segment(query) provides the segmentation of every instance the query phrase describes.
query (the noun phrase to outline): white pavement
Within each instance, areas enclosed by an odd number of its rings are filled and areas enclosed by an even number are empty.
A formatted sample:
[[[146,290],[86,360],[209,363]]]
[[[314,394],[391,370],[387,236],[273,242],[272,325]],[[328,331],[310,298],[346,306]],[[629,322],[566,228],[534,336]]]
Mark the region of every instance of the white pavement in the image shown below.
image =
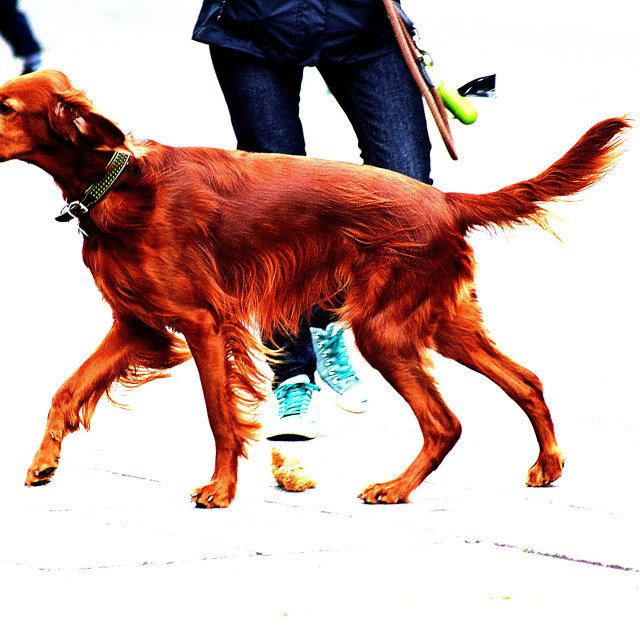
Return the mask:
[[[63,202],[48,176],[19,162],[0,166],[0,201],[3,219],[0,247],[3,352],[0,412],[0,638],[160,638],[331,637],[532,638],[639,638],[640,582],[638,462],[640,456],[639,351],[637,306],[640,154],[636,132],[617,169],[576,203],[553,206],[564,245],[536,230],[471,238],[480,264],[479,293],[488,325],[500,347],[542,377],[567,465],[564,476],[550,489],[525,488],[526,471],[536,458],[536,440],[523,414],[491,383],[438,358],[441,391],[463,424],[463,438],[438,471],[414,493],[412,504],[389,507],[364,506],[355,497],[365,485],[397,475],[417,453],[419,438],[410,412],[370,369],[360,366],[372,393],[372,408],[356,417],[325,403],[324,437],[295,448],[317,475],[317,489],[290,495],[276,488],[268,467],[270,443],[258,442],[242,465],[238,497],[228,510],[205,511],[192,508],[188,492],[211,477],[214,449],[193,364],[184,364],[171,379],[155,382],[126,396],[130,412],[102,403],[90,431],[65,440],[60,469],[50,487],[29,489],[22,485],[54,391],[100,341],[111,318],[79,256],[81,242],[73,226],[53,222]],[[479,101],[480,118],[472,127],[452,126],[462,160],[452,163],[434,133],[434,179],[443,190],[483,192],[535,175],[564,153],[590,125],[607,116],[640,113],[640,42],[626,2],[531,2],[529,13],[509,2],[458,2],[452,8],[405,0],[444,79],[454,87],[486,73],[498,73],[499,99]],[[45,47],[47,65],[61,69],[124,129],[171,144],[233,147],[234,141],[205,47],[189,41],[199,1],[22,1]],[[357,161],[358,153],[347,124],[313,72],[308,73],[302,104],[310,155]],[[0,51],[0,82],[19,71],[6,50]]]

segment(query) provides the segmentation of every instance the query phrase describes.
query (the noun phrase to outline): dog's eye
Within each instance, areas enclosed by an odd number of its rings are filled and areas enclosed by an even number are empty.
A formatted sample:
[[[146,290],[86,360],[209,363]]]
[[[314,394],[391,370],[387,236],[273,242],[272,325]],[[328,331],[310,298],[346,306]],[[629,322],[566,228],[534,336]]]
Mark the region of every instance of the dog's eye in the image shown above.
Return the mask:
[[[13,110],[11,106],[10,106],[5,102],[0,102],[0,115],[7,115],[13,112]]]

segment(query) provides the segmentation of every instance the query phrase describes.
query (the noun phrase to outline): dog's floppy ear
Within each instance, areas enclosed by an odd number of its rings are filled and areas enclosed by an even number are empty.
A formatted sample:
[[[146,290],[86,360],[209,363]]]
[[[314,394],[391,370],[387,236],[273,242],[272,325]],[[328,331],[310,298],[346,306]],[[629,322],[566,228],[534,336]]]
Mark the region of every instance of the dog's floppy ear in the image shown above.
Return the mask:
[[[125,136],[118,126],[108,119],[97,112],[94,106],[86,97],[83,92],[72,90],[60,94],[57,101],[52,107],[49,117],[52,129],[65,139],[79,146],[93,149],[106,150],[124,149]]]

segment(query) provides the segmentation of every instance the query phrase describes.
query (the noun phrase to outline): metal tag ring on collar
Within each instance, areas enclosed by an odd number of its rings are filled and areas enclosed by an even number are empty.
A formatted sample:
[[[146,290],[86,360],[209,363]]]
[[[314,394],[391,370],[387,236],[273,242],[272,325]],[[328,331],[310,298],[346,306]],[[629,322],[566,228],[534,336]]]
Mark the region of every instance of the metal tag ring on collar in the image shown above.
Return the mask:
[[[89,210],[84,204],[79,201],[74,201],[69,203],[64,207],[59,215],[55,219],[56,221],[63,222],[67,222],[73,219],[78,219],[82,215],[86,214]]]

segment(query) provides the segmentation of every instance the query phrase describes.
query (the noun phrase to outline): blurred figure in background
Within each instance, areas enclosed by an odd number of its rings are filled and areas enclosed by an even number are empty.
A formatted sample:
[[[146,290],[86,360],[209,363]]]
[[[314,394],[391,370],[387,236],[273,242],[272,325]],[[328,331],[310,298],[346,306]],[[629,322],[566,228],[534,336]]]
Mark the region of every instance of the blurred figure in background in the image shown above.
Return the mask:
[[[0,0],[0,33],[12,49],[13,55],[22,62],[22,74],[30,73],[39,69],[42,63],[42,49],[35,37],[27,17],[18,7],[18,0]]]

